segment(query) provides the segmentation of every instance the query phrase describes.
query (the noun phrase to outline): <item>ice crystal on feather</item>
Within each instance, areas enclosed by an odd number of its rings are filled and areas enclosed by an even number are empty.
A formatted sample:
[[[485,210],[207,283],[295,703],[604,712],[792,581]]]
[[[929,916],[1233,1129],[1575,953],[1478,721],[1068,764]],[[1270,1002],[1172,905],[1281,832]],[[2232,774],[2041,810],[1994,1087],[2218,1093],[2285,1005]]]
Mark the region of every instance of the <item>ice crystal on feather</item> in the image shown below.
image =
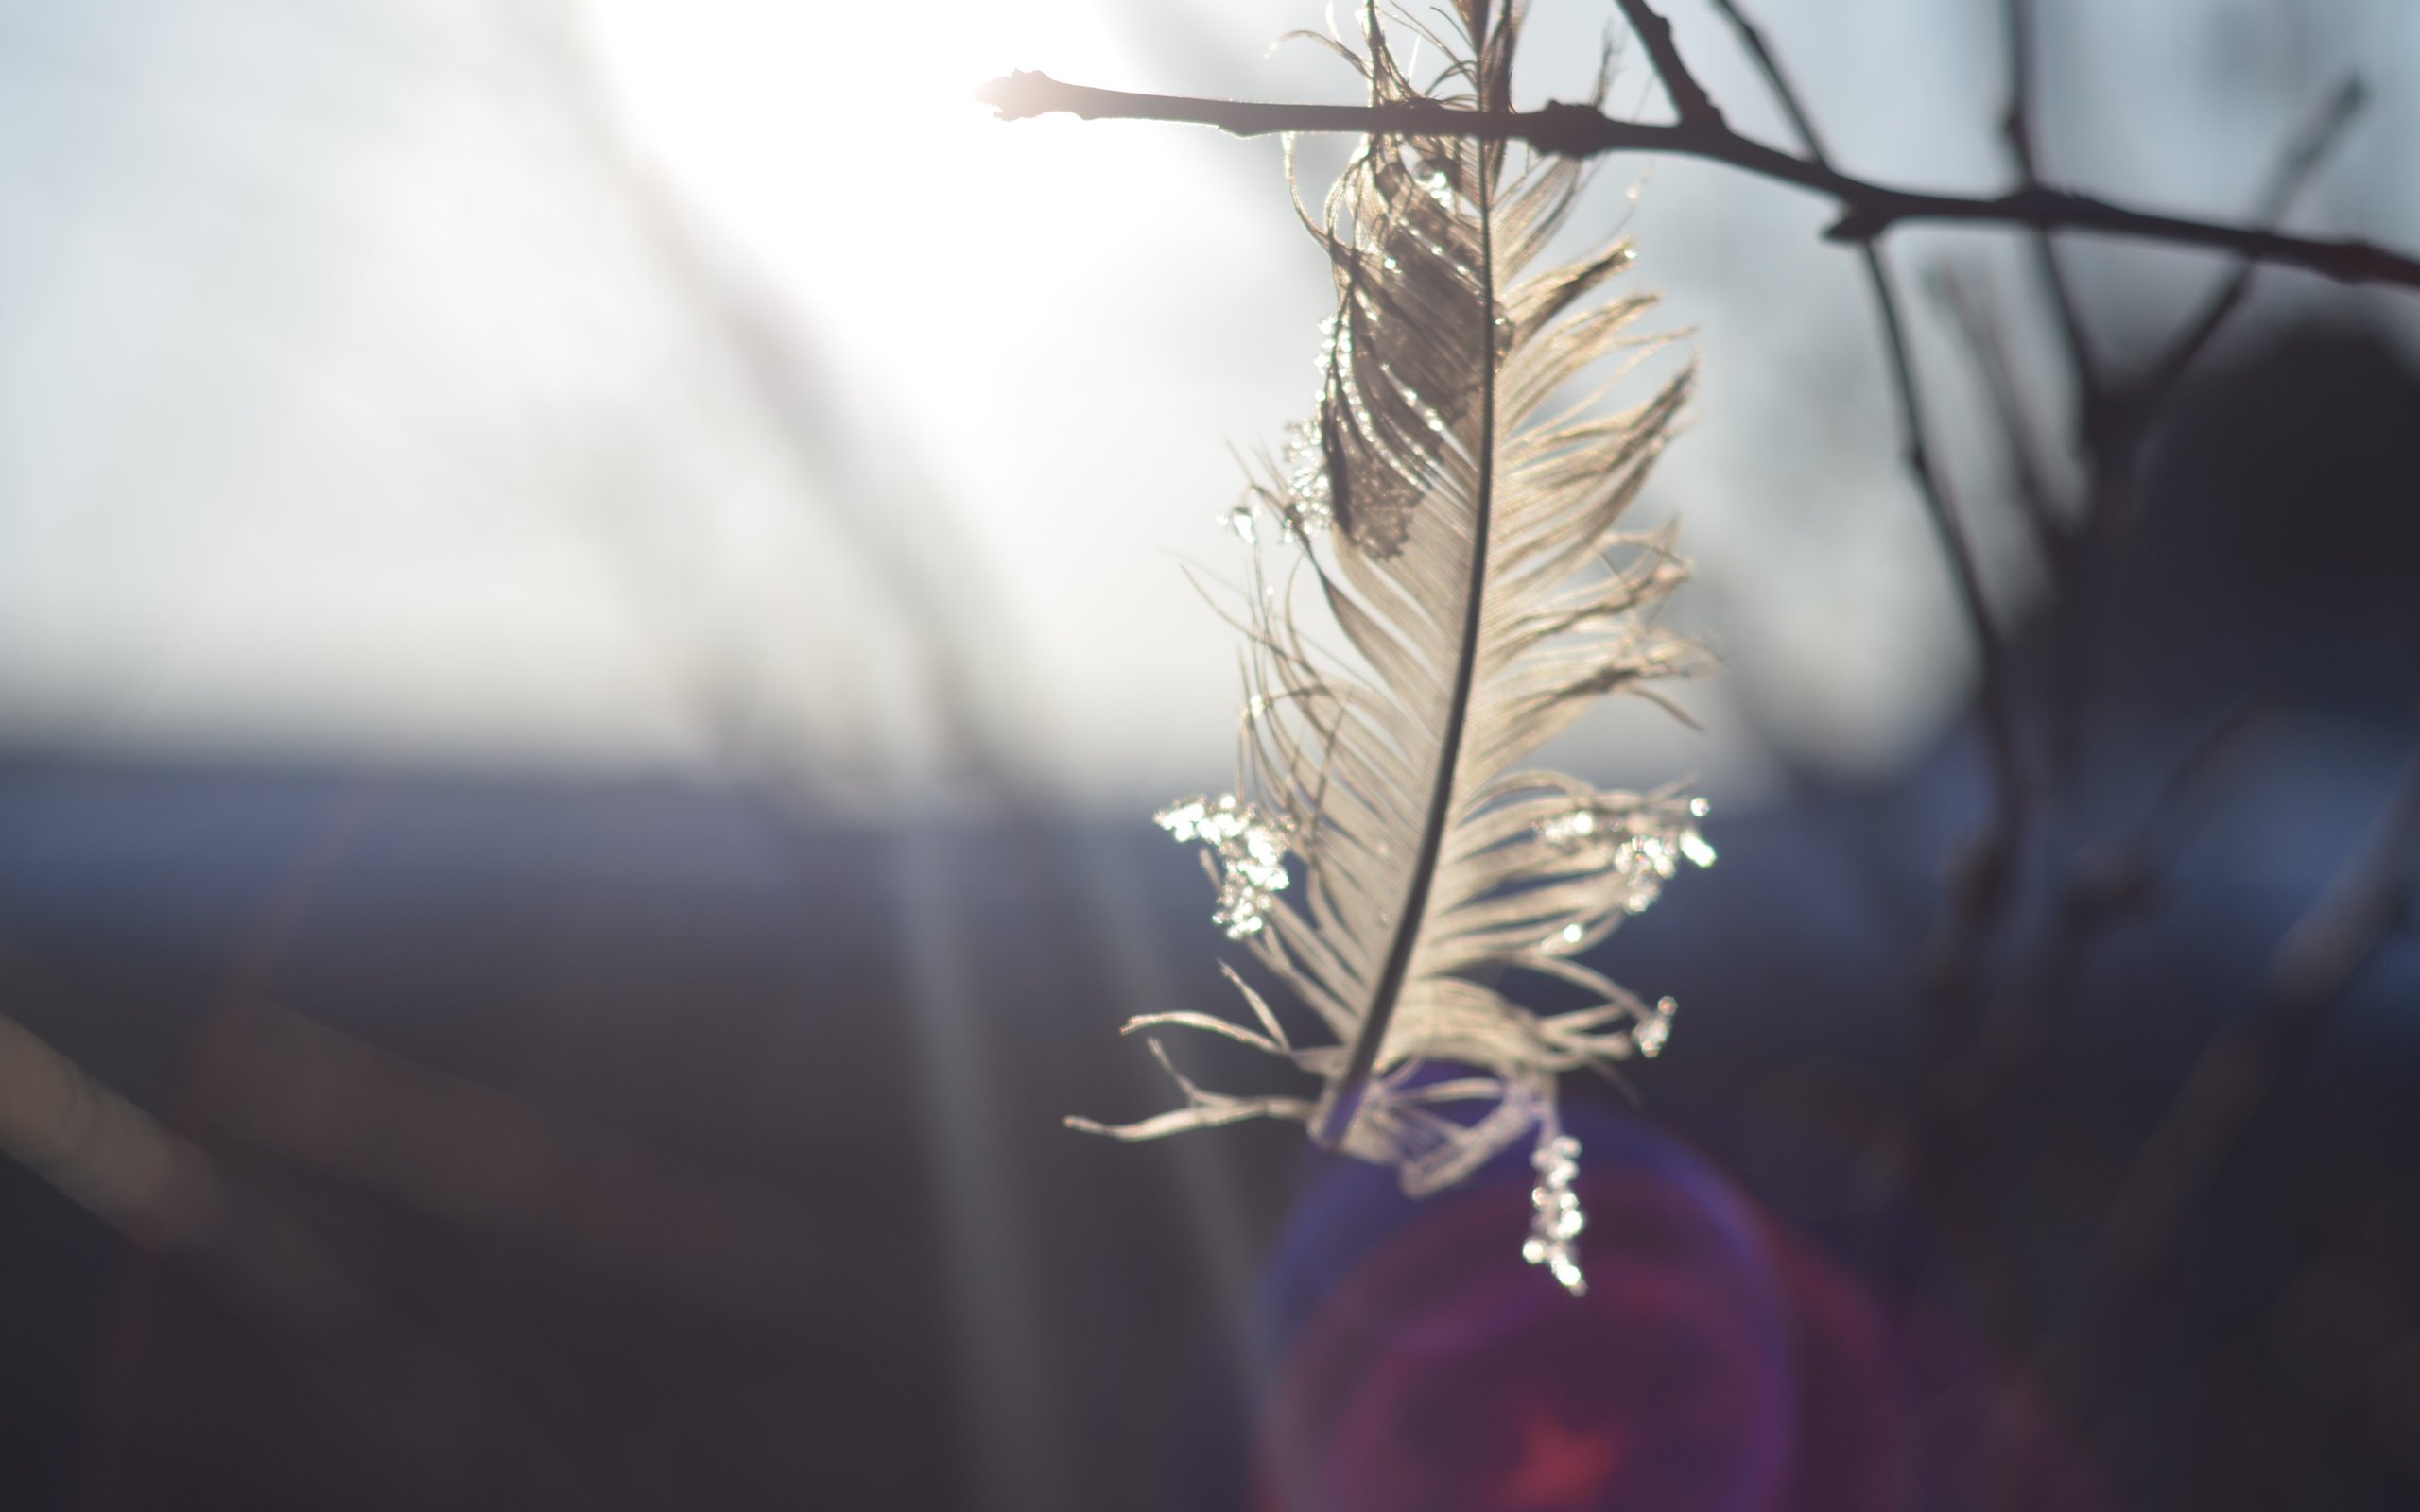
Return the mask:
[[[1180,842],[1201,842],[1219,858],[1219,899],[1212,917],[1231,939],[1241,939],[1262,929],[1274,894],[1290,885],[1284,864],[1289,846],[1287,824],[1267,819],[1255,806],[1228,794],[1213,799],[1197,797],[1182,799],[1155,814],[1155,822]]]
[[[1415,1197],[1450,1186],[1526,1138],[1534,1140],[1533,1227],[1523,1253],[1579,1292],[1577,1145],[1562,1133],[1555,1094],[1561,1073],[1656,1055],[1668,1037],[1674,1004],[1644,1000],[1576,958],[1713,852],[1697,831],[1703,803],[1668,790],[1621,794],[1520,765],[1599,697],[1703,669],[1704,657],[1655,627],[1655,610],[1685,575],[1666,533],[1627,535],[1617,525],[1691,390],[1686,369],[1625,412],[1596,402],[1659,344],[1631,329],[1651,299],[1615,291],[1634,261],[1626,243],[1556,268],[1541,258],[1570,209],[1582,169],[1503,144],[1378,137],[1362,145],[1312,228],[1335,267],[1338,306],[1321,336],[1317,404],[1230,518],[1255,560],[1241,606],[1247,702],[1234,791],[1173,803],[1157,819],[1176,838],[1200,844],[1219,894],[1214,919],[1324,1032],[1300,1044],[1256,988],[1231,971],[1249,1019],[1165,1011],[1132,1020],[1179,1083],[1184,1106],[1127,1125],[1073,1125],[1133,1140],[1256,1117],[1294,1118],[1344,1153],[1393,1167]],[[1418,90],[1374,26],[1357,60],[1376,103],[1432,97],[1459,108],[1505,109],[1519,7],[1473,1],[1451,40],[1398,16],[1448,56],[1435,91]],[[1158,1037],[1176,1027],[1215,1034],[1287,1062],[1317,1083],[1314,1095],[1237,1095],[1202,1089],[1175,1069]],[[1542,1012],[1518,1001],[1525,973],[1582,993],[1580,1005]]]
[[[1704,799],[1606,791],[1536,822],[1535,833],[1544,843],[1620,879],[1625,884],[1619,901],[1622,912],[1636,914],[1652,904],[1685,860],[1701,868],[1712,865],[1717,854],[1702,835],[1695,822],[1709,811]]]
[[[1531,1156],[1537,1183],[1531,1190],[1532,1218],[1530,1232],[1520,1252],[1527,1263],[1545,1265],[1559,1284],[1574,1296],[1583,1295],[1586,1288],[1574,1243],[1586,1225],[1585,1216],[1573,1186],[1578,1171],[1579,1142],[1549,1125],[1541,1126],[1541,1138]]]

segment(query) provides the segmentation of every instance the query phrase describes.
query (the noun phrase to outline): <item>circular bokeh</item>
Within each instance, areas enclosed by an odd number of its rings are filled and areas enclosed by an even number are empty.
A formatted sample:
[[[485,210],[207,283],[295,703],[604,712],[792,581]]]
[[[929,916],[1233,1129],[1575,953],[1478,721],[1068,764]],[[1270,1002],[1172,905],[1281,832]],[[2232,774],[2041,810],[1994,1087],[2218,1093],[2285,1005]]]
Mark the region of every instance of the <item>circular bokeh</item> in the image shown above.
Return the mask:
[[[1386,1171],[1339,1162],[1317,1181],[1280,1245],[1268,1278],[1272,1374],[1261,1395],[1249,1506],[1255,1512],[1933,1512],[1956,1506],[2096,1508],[2105,1504],[2081,1463],[2020,1393],[2009,1391],[1969,1332],[1939,1308],[1891,1304],[1814,1243],[1770,1216],[1705,1160],[1642,1122],[1597,1116],[1581,1122],[1586,1294],[1572,1297],[1517,1254],[1530,1217],[1526,1151],[1501,1160],[1465,1187],[1416,1203],[1400,1196]]]

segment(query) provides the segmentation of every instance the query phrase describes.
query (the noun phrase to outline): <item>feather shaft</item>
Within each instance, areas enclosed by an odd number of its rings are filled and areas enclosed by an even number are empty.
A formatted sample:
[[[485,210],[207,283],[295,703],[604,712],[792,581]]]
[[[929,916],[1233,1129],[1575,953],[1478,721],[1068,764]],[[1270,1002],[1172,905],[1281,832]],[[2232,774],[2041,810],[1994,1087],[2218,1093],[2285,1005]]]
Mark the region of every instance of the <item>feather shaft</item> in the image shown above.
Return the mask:
[[[1420,846],[1411,867],[1409,885],[1376,988],[1349,1049],[1343,1074],[1325,1099],[1314,1137],[1328,1148],[1342,1146],[1359,1109],[1388,1028],[1393,1020],[1412,954],[1425,924],[1439,857],[1454,809],[1461,747],[1479,658],[1493,509],[1496,380],[1492,355],[1481,386],[1472,544],[1464,595],[1464,612],[1455,674]],[[1489,188],[1479,186],[1479,273],[1482,291],[1495,287]],[[1494,352],[1495,317],[1493,298],[1481,301],[1480,350]]]

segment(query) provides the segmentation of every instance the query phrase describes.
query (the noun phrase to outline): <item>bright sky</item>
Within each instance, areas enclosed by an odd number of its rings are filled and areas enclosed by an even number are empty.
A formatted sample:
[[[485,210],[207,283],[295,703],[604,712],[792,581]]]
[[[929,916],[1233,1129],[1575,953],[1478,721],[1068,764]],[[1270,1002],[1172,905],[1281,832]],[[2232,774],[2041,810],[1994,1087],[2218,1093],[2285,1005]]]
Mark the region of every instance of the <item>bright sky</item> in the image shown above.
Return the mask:
[[[967,91],[1012,66],[1148,90],[1346,98],[1341,70],[1268,39],[1323,16],[1312,0],[1038,0],[804,7],[771,0],[603,0],[543,3],[125,0],[110,7],[0,6],[0,275],[13,293],[0,334],[0,732],[12,747],[681,771],[794,736],[835,765],[873,770],[925,739],[918,639],[886,574],[906,573],[947,610],[1013,748],[1076,797],[1120,805],[1219,780],[1234,715],[1233,636],[1185,587],[1184,564],[1223,573],[1236,558],[1215,522],[1238,490],[1236,454],[1272,443],[1307,401],[1325,274],[1288,212],[1273,146],[1149,124],[992,121]],[[1853,264],[1812,239],[1816,206],[1688,164],[1654,167],[1633,226],[1673,324],[1697,330],[1707,397],[1651,502],[1679,512],[1704,577],[1691,610],[1730,653],[1732,673],[1699,697],[1717,732],[1682,741],[1599,730],[1596,761],[1626,779],[1688,768],[1748,789],[1766,738],[1837,763],[1887,761],[1932,728],[1964,671],[1937,567],[1902,483]],[[2327,24],[2193,0],[2138,0],[2080,10],[2066,42],[2102,104],[2059,110],[2053,158],[2094,146],[2094,186],[2219,213],[2244,204],[2289,124],[2355,59],[2380,94],[2360,139],[2309,201],[2307,222],[2420,243],[2420,205],[2366,192],[2420,129],[2420,23],[2391,0],[2337,8]],[[1996,38],[1934,0],[1865,0],[1845,7],[1765,9],[1843,158],[1880,176],[1953,185],[1995,182]],[[683,219],[682,249],[746,293],[750,336],[811,390],[828,435],[769,413],[630,186]],[[2090,258],[2089,284],[2138,319],[2189,300],[2207,264]],[[1588,71],[1608,7],[1537,0],[1535,93]],[[1677,6],[1682,43],[1740,121],[1771,127],[1723,33]],[[1911,245],[1927,257],[1953,246],[2013,273],[2008,246],[1970,238]],[[1606,173],[1598,231],[1644,164]],[[1647,94],[1634,66],[1616,103]]]

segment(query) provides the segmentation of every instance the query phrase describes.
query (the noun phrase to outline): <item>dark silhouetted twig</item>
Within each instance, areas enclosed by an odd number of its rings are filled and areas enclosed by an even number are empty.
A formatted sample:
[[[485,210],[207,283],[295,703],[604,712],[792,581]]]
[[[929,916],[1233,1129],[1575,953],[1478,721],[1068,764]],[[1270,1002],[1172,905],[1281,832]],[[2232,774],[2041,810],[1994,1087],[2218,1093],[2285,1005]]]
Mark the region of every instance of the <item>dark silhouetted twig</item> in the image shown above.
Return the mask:
[[[1127,119],[1204,124],[1239,136],[1294,132],[1340,132],[1465,137],[1523,142],[1542,152],[1577,157],[1646,151],[1703,159],[1806,189],[1835,201],[1842,214],[1824,233],[1832,240],[1867,242],[1900,225],[1918,222],[2014,226],[2080,231],[2230,253],[2275,265],[2300,267],[2345,283],[2371,283],[2420,288],[2420,260],[2359,239],[2325,240],[2133,209],[2082,194],[2034,185],[1990,197],[1903,189],[1873,182],[1746,138],[1718,119],[1654,125],[1616,120],[1588,106],[1561,102],[1526,112],[1478,112],[1416,101],[1371,106],[1248,102],[1116,91],[1065,83],[1039,72],[1020,71],[991,81],[976,92],[1007,120],[1066,112],[1087,119]]]
[[[1859,251],[1874,296],[1903,432],[1903,457],[1939,541],[1979,654],[1978,711],[1995,804],[1990,824],[1960,859],[1949,901],[1929,951],[1929,989],[1937,1052],[1948,1047],[1940,1021],[1962,996],[1974,955],[1991,930],[2025,822],[2027,800],[2003,644],[1994,624],[1974,548],[1929,453],[1929,429],[1894,280],[1879,244],[1867,240]],[[1830,169],[1829,151],[1781,64],[1754,22],[1734,0],[1712,0],[1716,8],[1734,27],[1814,164]]]
[[[2036,446],[2036,432],[2020,394],[2009,344],[1997,310],[1981,282],[1964,268],[1952,265],[1928,269],[1926,285],[1961,338],[1980,379],[2000,430],[2010,472],[2010,490],[2026,521],[2040,557],[2052,562],[2068,549],[2070,525]]]
[[[1673,39],[1669,23],[1643,0],[1616,0],[1628,24],[1647,50],[1651,65],[1683,124],[1700,125],[1716,129],[1727,129],[1727,124],[1712,98],[1686,67]],[[1820,150],[1811,155],[1822,162]]]
[[[2043,181],[2039,164],[2039,146],[2033,124],[2036,93],[2034,64],[2035,13],[2033,0],[2005,0],[2002,8],[2008,94],[2001,125],[2003,137],[2022,188],[2038,188]],[[2100,369],[2079,304],[2048,229],[2036,226],[2031,243],[2037,272],[2054,312],[2070,366],[2078,377],[2077,420],[2079,439],[2088,442],[2093,408],[2101,389]]]
[[[2221,1031],[2205,1047],[2123,1180],[2065,1321],[2045,1342],[2042,1373],[2072,1390],[2090,1383],[2110,1326],[2172,1250],[2187,1221],[2211,1190],[2277,1089],[2306,1061],[2347,991],[2381,948],[2410,919],[2415,852],[2420,852],[2420,756],[2412,758],[2356,859],[2290,930],[2270,958],[2257,1005]]]
[[[1982,1025],[1974,1116],[1979,1124],[1993,1124],[2022,1097],[2029,1078],[2081,993],[2084,965],[2094,949],[2119,925],[2150,916],[2160,893],[2164,865],[2181,842],[2197,796],[2205,796],[2216,774],[2262,725],[2274,707],[2263,696],[2239,704],[2204,734],[2168,772],[2134,824],[2118,836],[2080,846],[2068,859],[2040,965],[2030,988],[2001,1000]]]
[[[2260,265],[2256,259],[2242,260],[2197,315],[2122,396],[2132,426],[2144,429],[2166,403],[2194,361],[2205,350],[2247,297]],[[2366,86],[2356,77],[2342,83],[2280,159],[2259,206],[2257,219],[2273,230],[2367,102]]]

